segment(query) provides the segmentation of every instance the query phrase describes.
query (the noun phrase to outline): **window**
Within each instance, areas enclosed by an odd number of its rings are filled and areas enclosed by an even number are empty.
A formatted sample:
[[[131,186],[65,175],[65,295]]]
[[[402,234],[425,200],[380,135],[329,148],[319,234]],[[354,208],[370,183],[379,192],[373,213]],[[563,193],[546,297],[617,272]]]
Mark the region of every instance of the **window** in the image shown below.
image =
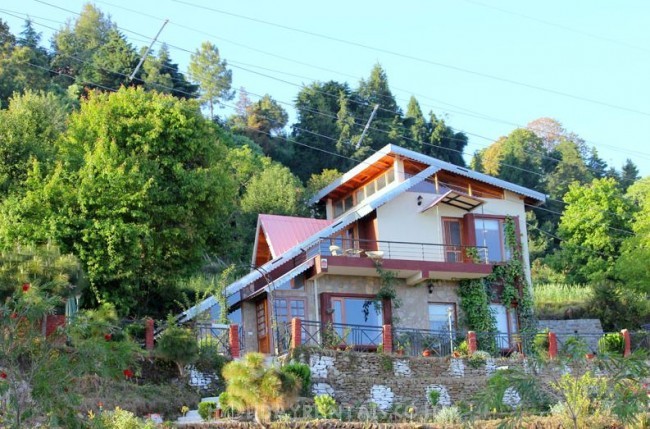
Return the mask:
[[[462,246],[462,226],[461,219],[443,219],[445,247],[445,262],[462,262],[463,258],[461,244]]]
[[[342,297],[331,297],[332,322],[335,324],[350,325],[356,326],[336,326],[334,327],[338,335],[347,343],[357,345],[376,345],[380,343],[382,334],[381,327],[383,318],[381,310],[376,311],[375,307],[369,299],[364,298]]]
[[[278,323],[284,323],[288,322],[295,317],[304,319],[305,315],[305,300],[301,298],[277,298],[275,301],[275,310]]]
[[[505,245],[504,219],[480,218],[476,218],[475,223],[476,245],[487,247],[480,250],[479,255],[483,260],[487,251],[487,261],[494,262],[501,262],[510,259],[510,252]]]
[[[518,331],[516,312],[514,308],[507,308],[503,305],[499,304],[490,304],[490,309],[496,321],[496,325],[498,333],[497,342],[498,348],[505,349],[512,347],[512,334],[516,334]]]
[[[450,323],[451,321],[451,329],[454,330],[456,324],[455,317],[455,304],[451,303],[429,303],[429,329],[433,331],[442,331],[449,332]]]

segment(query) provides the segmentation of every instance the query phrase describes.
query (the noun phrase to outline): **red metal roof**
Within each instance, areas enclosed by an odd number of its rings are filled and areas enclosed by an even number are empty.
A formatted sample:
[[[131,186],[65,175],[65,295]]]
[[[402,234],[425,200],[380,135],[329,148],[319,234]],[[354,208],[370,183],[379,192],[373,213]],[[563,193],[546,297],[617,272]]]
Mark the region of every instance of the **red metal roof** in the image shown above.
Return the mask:
[[[329,220],[273,215],[260,214],[259,217],[260,226],[264,232],[273,258],[277,257],[326,227],[333,222]]]

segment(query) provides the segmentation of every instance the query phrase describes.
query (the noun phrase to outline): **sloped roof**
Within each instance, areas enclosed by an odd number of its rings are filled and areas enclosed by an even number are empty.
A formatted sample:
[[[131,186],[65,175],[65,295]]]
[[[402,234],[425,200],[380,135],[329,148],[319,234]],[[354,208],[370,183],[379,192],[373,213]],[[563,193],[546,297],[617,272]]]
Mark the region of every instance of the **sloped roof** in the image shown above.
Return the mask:
[[[492,185],[533,199],[542,204],[546,199],[546,195],[528,188],[500,179],[446,162],[396,145],[389,144],[379,150],[371,156],[357,165],[342,176],[316,194],[310,202],[314,203],[318,202],[341,185],[352,179],[371,164],[379,160],[388,155],[394,155],[406,158],[453,173]]]
[[[333,222],[329,220],[295,217],[287,216],[260,214],[258,220],[258,228],[263,230],[273,258],[278,257],[290,249],[323,229]]]

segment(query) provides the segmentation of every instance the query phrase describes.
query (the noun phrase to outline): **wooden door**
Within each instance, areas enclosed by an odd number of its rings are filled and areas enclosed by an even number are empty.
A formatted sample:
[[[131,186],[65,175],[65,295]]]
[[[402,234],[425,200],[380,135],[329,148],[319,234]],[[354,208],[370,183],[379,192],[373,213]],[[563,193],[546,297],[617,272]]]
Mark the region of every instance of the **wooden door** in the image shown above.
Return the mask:
[[[445,262],[463,262],[464,256],[462,253],[462,224],[460,219],[455,219],[447,218],[443,219],[445,250]]]
[[[264,299],[256,303],[257,336],[258,338],[258,351],[261,353],[270,353],[270,341],[269,322],[268,303],[268,299],[264,297]]]

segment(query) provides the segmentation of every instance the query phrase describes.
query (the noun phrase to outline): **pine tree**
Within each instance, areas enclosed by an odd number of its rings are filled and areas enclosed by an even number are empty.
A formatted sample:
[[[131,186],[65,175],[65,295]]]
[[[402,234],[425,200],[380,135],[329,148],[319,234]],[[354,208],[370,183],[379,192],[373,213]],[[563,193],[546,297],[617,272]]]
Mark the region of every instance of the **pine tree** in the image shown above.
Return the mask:
[[[199,85],[199,99],[203,104],[209,108],[210,118],[214,120],[214,106],[221,106],[221,101],[227,101],[234,98],[234,93],[231,89],[232,77],[232,72],[227,67],[227,62],[221,58],[218,48],[208,41],[202,43],[201,47],[191,56],[188,72],[191,79]]]

